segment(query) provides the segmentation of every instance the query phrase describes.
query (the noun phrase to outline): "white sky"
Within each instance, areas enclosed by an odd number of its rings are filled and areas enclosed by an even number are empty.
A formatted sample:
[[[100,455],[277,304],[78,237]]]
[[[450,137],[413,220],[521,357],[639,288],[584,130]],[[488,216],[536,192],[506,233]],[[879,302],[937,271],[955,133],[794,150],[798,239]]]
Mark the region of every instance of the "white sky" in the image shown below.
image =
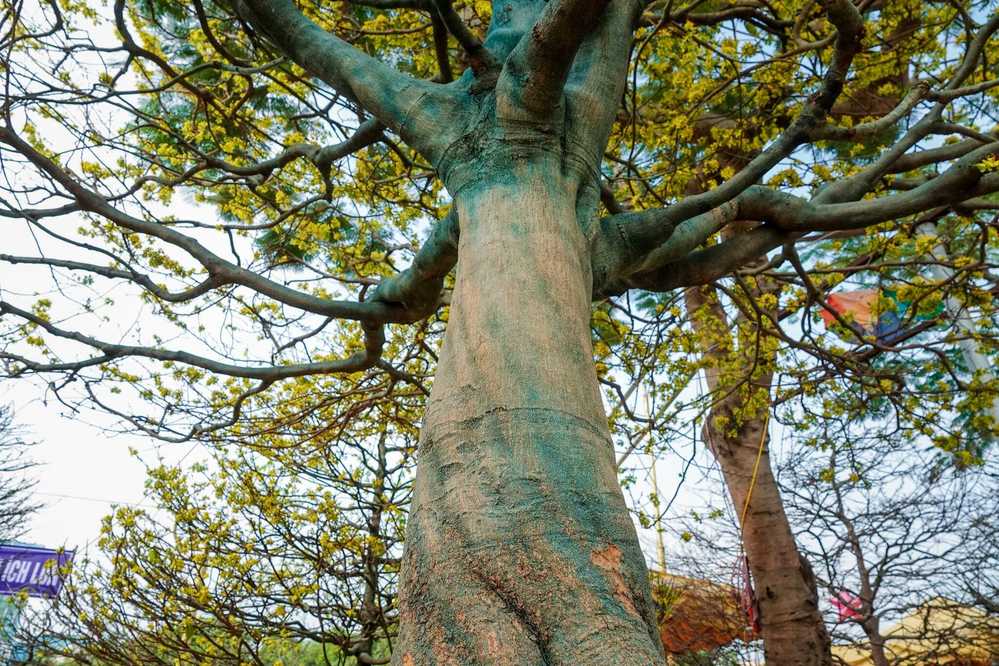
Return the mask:
[[[28,438],[39,443],[32,450],[32,457],[42,465],[31,472],[38,482],[35,491],[38,500],[46,505],[31,520],[23,540],[49,547],[82,548],[97,537],[102,517],[110,511],[112,502],[135,504],[142,503],[145,476],[142,464],[128,452],[130,446],[140,449],[149,443],[136,437],[110,436],[94,427],[64,416],[65,407],[51,400],[43,405],[41,387],[33,381],[6,382],[0,391],[0,400],[14,406],[14,418],[19,425],[26,429]]]

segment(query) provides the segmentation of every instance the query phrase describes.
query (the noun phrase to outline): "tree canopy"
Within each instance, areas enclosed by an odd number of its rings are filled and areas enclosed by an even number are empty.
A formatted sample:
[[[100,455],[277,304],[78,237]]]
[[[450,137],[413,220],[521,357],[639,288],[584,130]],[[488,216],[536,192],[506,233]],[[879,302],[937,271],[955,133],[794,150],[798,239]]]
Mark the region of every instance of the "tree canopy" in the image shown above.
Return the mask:
[[[118,416],[121,428],[169,442],[205,444],[197,466],[151,464],[148,491],[169,518],[123,507],[106,521],[101,546],[112,565],[80,576],[61,620],[82,627],[81,647],[110,662],[148,661],[260,662],[286,641],[310,641],[363,663],[384,663],[398,633],[397,580],[422,416],[435,376],[469,225],[455,202],[486,183],[516,184],[537,155],[556,155],[549,187],[570,191],[585,258],[593,353],[625,486],[640,455],[752,440],[760,449],[771,417],[801,432],[802,448],[826,452],[831,425],[846,417],[870,417],[913,446],[932,445],[934,473],[981,464],[999,430],[999,384],[995,376],[999,180],[997,4],[992,0],[547,1],[352,0],[341,3],[281,0],[115,0],[104,8],[70,0],[3,2],[0,214],[10,234],[0,261],[17,270],[0,285],[0,357],[5,378],[40,376],[68,409],[95,408]],[[873,291],[876,314],[896,317],[883,335],[832,304],[831,295]],[[634,509],[648,526],[662,522],[669,504],[656,494]],[[493,316],[508,318],[533,297],[525,293]],[[522,270],[501,246],[496,270]]]

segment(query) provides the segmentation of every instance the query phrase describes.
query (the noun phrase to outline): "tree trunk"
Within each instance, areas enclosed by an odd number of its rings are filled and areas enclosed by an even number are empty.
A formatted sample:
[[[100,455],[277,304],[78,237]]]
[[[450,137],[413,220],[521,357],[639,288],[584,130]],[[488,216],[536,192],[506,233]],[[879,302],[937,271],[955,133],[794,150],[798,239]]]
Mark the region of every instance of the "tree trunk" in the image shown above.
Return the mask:
[[[830,641],[817,603],[817,587],[812,569],[797,547],[772,470],[769,455],[769,439],[766,434],[773,374],[772,367],[774,350],[764,351],[757,344],[754,329],[740,314],[735,322],[730,323],[714,289],[706,286],[686,290],[685,296],[688,313],[704,347],[702,351],[708,362],[705,371],[708,387],[719,399],[710,412],[705,428],[708,444],[721,469],[742,530],[742,541],[759,604],[761,629],[767,664],[779,666],[832,666]],[[768,286],[757,281],[755,286],[762,292]]]
[[[587,244],[577,218],[574,181],[561,177],[558,156],[544,152],[539,158],[513,160],[500,178],[468,185],[455,196],[461,227],[457,276],[445,340],[423,428],[411,516],[408,526],[400,595],[401,632],[392,663],[403,666],[486,664],[555,665],[660,664],[664,662],[645,562],[616,476],[614,456],[593,363],[589,328],[591,279]]]
[[[810,565],[799,553],[771,468],[769,457],[769,441],[765,442],[754,483],[753,472],[766,425],[761,419],[746,421],[736,433],[723,432],[710,421],[707,428],[710,444],[723,473],[735,509],[741,516],[752,483],[752,491],[742,527],[742,538],[759,605],[767,666],[832,666],[830,641],[817,605],[816,582]]]

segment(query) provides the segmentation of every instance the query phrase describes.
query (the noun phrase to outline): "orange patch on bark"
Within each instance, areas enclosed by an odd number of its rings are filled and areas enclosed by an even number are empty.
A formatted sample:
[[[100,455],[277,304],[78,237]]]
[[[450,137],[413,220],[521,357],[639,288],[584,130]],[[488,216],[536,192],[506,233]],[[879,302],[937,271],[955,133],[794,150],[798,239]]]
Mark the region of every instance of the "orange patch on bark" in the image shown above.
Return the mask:
[[[501,647],[495,631],[487,631],[486,638],[489,654],[494,657],[501,655]]]
[[[616,598],[627,611],[637,617],[641,617],[634,605],[629,589],[625,582],[620,570],[621,569],[622,551],[618,546],[611,544],[603,548],[591,551],[591,562],[603,571],[610,580]]]
[[[406,653],[402,659],[403,666],[415,666],[415,663],[410,653]]]

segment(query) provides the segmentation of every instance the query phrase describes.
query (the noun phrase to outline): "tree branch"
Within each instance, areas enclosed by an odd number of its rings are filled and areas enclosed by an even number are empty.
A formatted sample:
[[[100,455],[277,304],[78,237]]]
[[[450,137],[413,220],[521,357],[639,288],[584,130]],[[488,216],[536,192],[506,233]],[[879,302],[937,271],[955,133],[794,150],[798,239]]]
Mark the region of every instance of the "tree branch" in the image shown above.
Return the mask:
[[[547,120],[561,101],[563,88],[576,55],[584,40],[597,24],[609,0],[552,0],[544,8],[531,31],[523,35],[504,65],[497,88],[498,95],[497,104],[504,117],[516,117],[525,111],[531,117]]]
[[[978,165],[987,156],[999,154],[999,142],[994,142],[970,153],[936,178],[905,192],[869,200],[823,203],[817,200],[809,201],[796,196],[762,187],[752,188],[739,197],[739,217],[766,221],[788,232],[841,230],[861,228],[905,217],[943,206],[956,206],[967,200],[999,191],[999,173],[983,173]]]
[[[727,208],[686,221],[687,229],[672,243],[668,241],[646,254],[643,263],[636,263],[634,257],[640,253],[625,231],[616,230],[622,239],[615,247],[636,248],[629,254],[603,249],[595,255],[594,282],[594,298],[618,294],[629,288],[640,288],[658,291],[704,283],[697,280],[714,280],[803,232],[860,229],[942,207],[958,207],[968,200],[974,208],[977,197],[999,191],[999,173],[983,173],[978,164],[987,157],[999,154],[999,140],[970,152],[937,177],[902,193],[869,200],[828,203],[817,198],[811,201],[783,192],[760,186],[751,187],[730,202]],[[682,259],[674,259],[679,253],[705,240],[722,226],[733,220],[759,221],[767,224],[747,233],[737,235],[717,245],[695,252]],[[625,215],[607,217],[603,222],[603,230]],[[632,256],[631,264],[624,260]]]
[[[933,131],[947,106],[947,102],[937,102],[924,116],[907,131],[903,137],[887,150],[873,163],[855,174],[831,184],[817,196],[817,200],[824,202],[847,201],[859,199],[872,189],[877,182],[888,173],[898,172],[896,164],[903,159],[904,154]],[[956,90],[972,72],[976,66],[984,49],[984,45],[995,31],[999,29],[999,12],[980,29],[968,47],[961,65],[944,87],[943,91]]]
[[[450,33],[459,43],[468,55],[471,67],[476,77],[488,71],[499,69],[499,64],[493,55],[471,31],[454,9],[451,0],[434,0],[439,16]]]
[[[837,29],[836,43],[832,61],[823,79],[822,85],[802,111],[779,137],[731,178],[713,190],[687,197],[671,207],[650,210],[632,216],[629,221],[635,236],[648,239],[654,247],[665,241],[680,222],[706,213],[737,196],[758,181],[765,174],[809,138],[810,134],[826,117],[842,90],[853,58],[859,52],[864,31],[863,18],[850,0],[825,0],[826,15]]]
[[[162,224],[137,218],[113,207],[99,194],[85,187],[51,160],[22,139],[9,126],[0,128],[0,142],[11,146],[42,172],[64,188],[83,210],[98,214],[121,228],[156,238],[183,250],[206,269],[213,286],[233,284],[244,286],[284,304],[304,311],[331,317],[356,320],[370,326],[386,323],[409,323],[423,317],[408,309],[381,301],[358,302],[324,299],[291,288],[221,258],[193,238]]]
[[[274,172],[303,157],[312,162],[324,178],[328,180],[333,163],[383,139],[385,126],[376,119],[369,119],[358,126],[353,135],[340,143],[324,146],[305,143],[291,145],[276,156],[253,164],[235,165],[213,155],[201,154],[201,162],[193,166],[176,178],[168,179],[155,176],[146,176],[140,179],[132,186],[131,191],[136,191],[146,182],[154,182],[171,186],[181,184],[193,176],[207,169],[216,169],[237,176],[247,178],[259,177],[259,180],[266,180]]]
[[[632,52],[635,20],[641,5],[635,0],[617,0],[609,5],[589,35],[585,38],[572,66],[565,85],[566,116],[570,123],[567,131],[572,142],[591,153],[586,170],[590,173],[596,171],[613,125],[626,84],[630,56]]]
[[[652,270],[627,276],[614,286],[613,291],[605,292],[602,296],[614,295],[630,288],[637,288],[652,291],[667,291],[678,288],[707,284],[721,278],[783,244],[792,235],[770,225],[762,225],[752,230],[702,250],[695,251],[679,261],[669,263]]]
[[[439,299],[445,278],[457,261],[459,227],[456,208],[452,207],[450,213],[442,220],[436,224],[430,236],[417,253],[410,267],[396,275],[382,280],[377,287],[371,300],[399,307],[411,313],[417,318],[422,318],[433,313],[440,304]]]
[[[182,303],[207,293],[221,284],[218,280],[211,278],[207,279],[192,287],[178,292],[171,292],[158,285],[150,278],[133,270],[120,270],[83,262],[40,257],[17,256],[4,254],[0,254],[0,261],[12,264],[40,265],[77,271],[82,271],[110,279],[121,279],[137,283],[157,298],[164,301],[174,303]]]
[[[620,293],[625,287],[620,280],[634,273],[646,272],[676,261],[690,253],[725,225],[735,220],[739,209],[737,201],[724,204],[713,210],[680,223],[665,240],[653,245],[660,240],[658,230],[654,237],[642,237],[638,232],[649,229],[643,225],[629,225],[630,216],[642,214],[626,213],[603,218],[591,251],[591,260],[595,293]]]
[[[810,132],[810,140],[853,140],[874,136],[894,126],[914,108],[928,93],[928,84],[921,83],[910,90],[893,110],[877,120],[859,124],[852,127],[840,127],[833,125],[825,125],[817,127]]]
[[[374,366],[379,359],[384,342],[384,333],[381,326],[365,327],[365,349],[341,360],[293,365],[257,367],[236,365],[218,361],[184,351],[170,350],[152,347],[114,344],[77,332],[65,330],[32,313],[16,307],[5,301],[0,301],[0,319],[5,315],[13,315],[42,329],[53,336],[79,343],[99,351],[102,355],[75,362],[41,363],[7,352],[0,352],[0,359],[23,366],[9,371],[7,376],[19,376],[26,372],[41,373],[75,371],[127,357],[138,357],[185,364],[211,372],[230,376],[270,381],[309,375],[360,371]]]
[[[667,266],[678,267],[661,259],[676,259],[666,248],[680,220],[699,220],[690,230],[701,229],[698,243],[706,239],[714,227],[692,213],[718,200],[737,201],[738,219],[765,221],[784,232],[823,231],[858,229],[936,208],[959,206],[967,200],[971,209],[987,203],[973,198],[996,191],[998,174],[983,174],[976,166],[979,161],[996,152],[997,144],[991,136],[973,132],[971,140],[906,156],[905,152],[936,128],[946,103],[940,102],[870,166],[819,191],[811,201],[737,181],[762,176],[761,166],[773,167],[780,142],[796,135],[795,126],[823,116],[822,107],[831,107],[863,30],[856,10],[841,3],[829,3],[827,13],[838,29],[837,52],[820,94],[812,100],[816,114],[805,110],[777,142],[750,162],[736,176],[714,190],[682,200],[676,206],[627,215],[617,224],[602,224],[601,231],[609,237],[596,239],[595,247],[619,245],[614,251],[602,250],[599,255],[613,258],[612,265],[593,272],[596,277],[606,276],[608,285],[594,284],[598,293],[619,291],[628,281],[628,273],[648,273]],[[943,92],[929,93],[924,83],[911,90],[893,110],[878,120],[849,129],[815,124],[797,140],[865,138],[894,125],[913,109],[921,99],[939,97]],[[924,182],[912,181],[906,193],[867,201],[858,201],[885,175],[953,159],[958,160],[941,175]],[[986,41],[999,27],[999,14],[982,26],[969,46],[960,67],[942,90],[958,90],[982,55]],[[648,259],[639,263],[643,243]],[[852,31],[852,41],[843,38]],[[731,192],[742,192],[730,200]],[[969,94],[978,88],[968,87]]]
[[[439,15],[431,11],[432,30],[432,34],[436,59],[438,64],[439,72],[438,79],[440,83],[448,84],[454,79],[450,63],[450,59],[448,49],[447,29]]]
[[[411,78],[368,56],[341,39],[327,32],[303,15],[292,0],[236,0],[235,4],[244,18],[256,29],[267,36],[284,52],[298,64],[365,109],[432,162],[454,139],[459,124],[441,122],[441,116],[456,116],[464,108],[456,93],[440,85]]]

